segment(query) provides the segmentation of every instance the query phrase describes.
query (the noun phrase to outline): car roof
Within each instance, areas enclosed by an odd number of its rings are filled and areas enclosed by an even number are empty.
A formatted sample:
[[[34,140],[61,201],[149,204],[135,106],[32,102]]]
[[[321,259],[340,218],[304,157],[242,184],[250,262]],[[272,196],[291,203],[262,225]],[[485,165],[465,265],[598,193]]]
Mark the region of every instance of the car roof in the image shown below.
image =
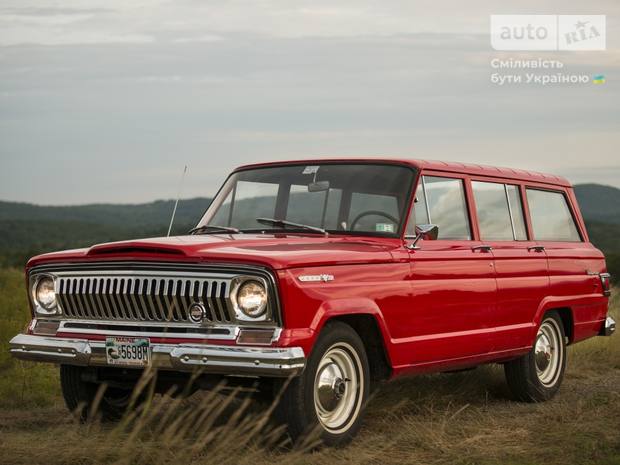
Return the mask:
[[[560,176],[542,173],[528,170],[455,162],[450,162],[435,160],[429,160],[394,158],[312,158],[298,160],[278,161],[245,165],[238,168],[234,171],[271,166],[315,164],[343,162],[348,164],[357,162],[366,163],[394,164],[410,166],[422,170],[429,170],[441,172],[465,174],[469,175],[512,179],[522,181],[527,181],[567,187],[571,187],[570,181]]]

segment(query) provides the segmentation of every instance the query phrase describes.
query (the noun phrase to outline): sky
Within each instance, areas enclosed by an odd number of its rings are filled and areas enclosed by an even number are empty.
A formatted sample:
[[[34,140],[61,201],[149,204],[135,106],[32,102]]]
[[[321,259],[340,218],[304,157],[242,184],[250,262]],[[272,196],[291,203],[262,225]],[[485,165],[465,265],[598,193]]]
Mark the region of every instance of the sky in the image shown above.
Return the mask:
[[[418,0],[172,0],[168,1],[94,0],[54,1],[0,0],[0,199],[44,204],[135,203],[175,197],[184,164],[189,166],[181,197],[212,196],[233,168],[246,163],[300,158],[369,156],[449,160],[520,168],[563,175],[575,183],[594,182],[620,187],[620,38],[620,3],[616,0],[564,1]],[[606,14],[607,50],[586,52],[497,52],[491,46],[489,31],[490,14]],[[606,84],[493,84],[492,73],[513,73],[492,68],[492,60],[540,59],[561,61],[563,73],[587,76],[605,74]]]

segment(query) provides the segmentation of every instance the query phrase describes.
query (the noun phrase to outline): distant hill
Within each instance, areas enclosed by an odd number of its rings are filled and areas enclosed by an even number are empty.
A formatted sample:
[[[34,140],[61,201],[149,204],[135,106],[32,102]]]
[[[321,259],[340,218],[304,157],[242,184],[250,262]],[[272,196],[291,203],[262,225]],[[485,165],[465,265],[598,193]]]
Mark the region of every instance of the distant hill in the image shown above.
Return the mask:
[[[151,203],[127,205],[99,204],[72,206],[42,206],[24,203],[6,202],[0,201],[0,266],[22,266],[29,257],[43,252],[90,246],[96,243],[166,235],[174,204],[173,200],[160,200]],[[173,234],[183,234],[196,225],[212,200],[206,198],[180,200],[173,228]]]
[[[0,266],[22,266],[28,257],[43,252],[88,246],[96,243],[135,238],[161,236],[166,234],[174,204],[173,200],[159,200],[151,203],[126,205],[114,204],[99,204],[72,206],[40,206],[32,204],[0,201]],[[616,276],[620,276],[620,189],[596,184],[575,185],[575,192],[591,238],[592,242],[606,253],[609,267]],[[207,198],[194,198],[180,201],[173,230],[174,234],[183,234],[197,223],[212,200]]]
[[[606,223],[620,224],[620,189],[614,187],[596,184],[582,184],[575,186],[575,192],[583,214],[586,221]]]
[[[150,203],[138,204],[96,204],[73,206],[42,206],[25,203],[7,202],[0,201],[0,222],[7,221],[43,221],[68,222],[138,228],[161,228],[168,225],[174,206],[174,200],[159,200]],[[211,202],[207,197],[180,200],[175,221],[183,225],[196,224]]]
[[[592,243],[604,252],[606,256],[607,266],[615,283],[620,283],[620,190],[614,187],[596,184],[583,184],[575,186],[575,192]]]

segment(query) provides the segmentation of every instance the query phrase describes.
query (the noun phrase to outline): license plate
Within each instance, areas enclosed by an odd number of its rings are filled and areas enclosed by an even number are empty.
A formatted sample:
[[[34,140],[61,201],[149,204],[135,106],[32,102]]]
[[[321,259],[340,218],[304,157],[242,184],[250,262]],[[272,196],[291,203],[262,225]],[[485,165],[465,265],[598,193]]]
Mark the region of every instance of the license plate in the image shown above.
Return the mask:
[[[106,340],[106,351],[107,363],[111,365],[136,366],[139,367],[148,366],[150,362],[150,341],[146,338],[118,337],[108,337]]]

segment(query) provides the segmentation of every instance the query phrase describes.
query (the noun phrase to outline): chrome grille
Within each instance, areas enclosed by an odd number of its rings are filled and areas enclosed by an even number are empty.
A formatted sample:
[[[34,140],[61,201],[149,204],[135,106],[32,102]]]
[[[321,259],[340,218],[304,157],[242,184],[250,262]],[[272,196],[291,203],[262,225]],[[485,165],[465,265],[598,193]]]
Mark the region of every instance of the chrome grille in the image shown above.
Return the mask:
[[[64,315],[76,319],[172,322],[190,322],[188,315],[190,306],[195,303],[201,303],[207,311],[207,320],[214,323],[225,323],[233,321],[231,308],[229,304],[229,280],[171,276],[97,276],[59,277],[57,284],[57,292]]]

